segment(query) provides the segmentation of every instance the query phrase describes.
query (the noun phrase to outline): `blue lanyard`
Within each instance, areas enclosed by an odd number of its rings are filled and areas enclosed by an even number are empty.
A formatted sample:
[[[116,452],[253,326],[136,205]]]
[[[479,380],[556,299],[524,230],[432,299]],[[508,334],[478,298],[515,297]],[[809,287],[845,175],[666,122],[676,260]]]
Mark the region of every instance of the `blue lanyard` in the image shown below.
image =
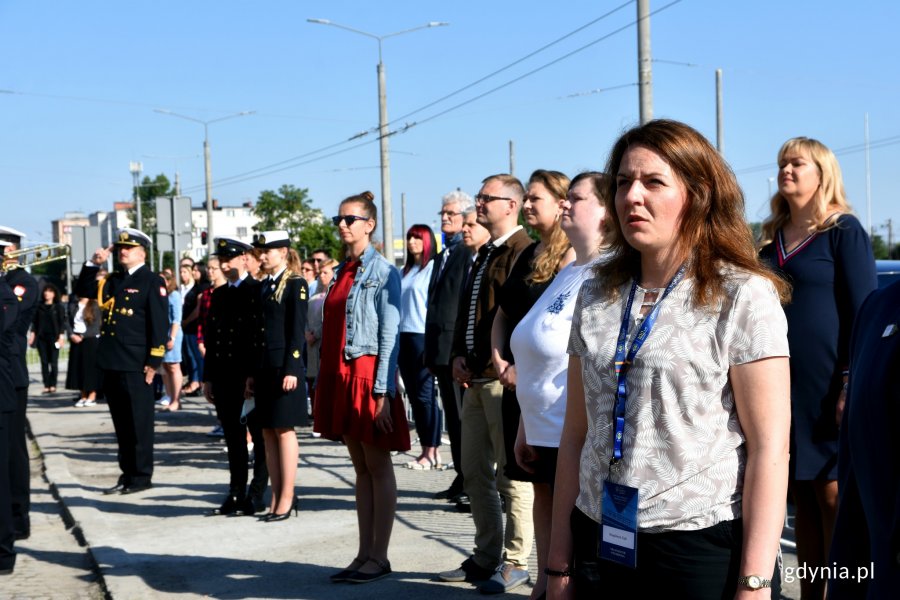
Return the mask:
[[[626,355],[626,345],[630,319],[630,315],[637,288],[637,281],[634,281],[627,301],[616,346],[614,361],[617,384],[615,414],[615,430],[613,456],[610,462],[611,466],[621,460],[623,455],[622,448],[624,434],[625,414],[625,408],[627,397],[627,374],[638,352],[648,337],[657,319],[662,302],[684,277],[685,268],[683,264],[665,289],[661,297],[656,303],[641,325]]]

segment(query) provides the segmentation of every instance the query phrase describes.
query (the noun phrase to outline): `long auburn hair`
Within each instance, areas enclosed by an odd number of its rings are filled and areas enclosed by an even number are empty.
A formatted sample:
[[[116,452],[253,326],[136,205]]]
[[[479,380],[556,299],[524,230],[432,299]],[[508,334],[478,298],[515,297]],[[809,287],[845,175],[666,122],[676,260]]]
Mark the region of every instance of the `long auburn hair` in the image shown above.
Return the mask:
[[[525,281],[530,285],[540,284],[551,280],[558,272],[561,259],[571,246],[567,237],[561,228],[559,218],[553,224],[547,243],[539,255],[535,257],[532,263],[532,269]],[[541,184],[561,203],[567,197],[570,181],[566,175],[558,171],[539,169],[532,173],[528,182],[528,186],[537,183]]]
[[[835,212],[842,214],[853,212],[850,204],[847,200],[839,162],[831,150],[818,140],[806,137],[796,137],[785,141],[778,153],[777,160],[780,171],[785,157],[790,153],[797,152],[807,155],[816,166],[820,177],[820,184],[815,194],[813,216],[816,223],[816,232],[823,232],[837,225],[837,219],[826,220],[826,215]],[[781,195],[780,191],[776,191],[770,201],[771,214],[763,223],[759,247],[764,246],[773,240],[776,232],[790,220],[790,210],[787,200]]]
[[[428,262],[433,259],[436,253],[436,238],[433,231],[428,225],[420,224],[413,224],[406,233],[406,239],[413,237],[422,240],[423,244],[423,250],[421,266],[424,269]],[[406,275],[415,264],[415,260],[411,253],[407,249],[405,262],[402,273]]]
[[[775,274],[759,259],[750,228],[744,218],[744,195],[731,169],[711,144],[696,130],[682,122],[660,119],[627,130],[612,147],[605,172],[609,174],[605,196],[612,224],[611,259],[597,264],[595,270],[605,294],[612,299],[618,298],[620,286],[640,275],[640,253],[628,244],[624,237],[615,204],[619,168],[626,152],[633,146],[641,146],[658,154],[671,168],[676,177],[684,186],[686,198],[675,250],[688,261],[687,275],[695,280],[693,300],[696,307],[713,306],[725,297],[725,276],[723,267],[730,267],[766,278],[772,283],[783,302],[790,297],[790,286]]]

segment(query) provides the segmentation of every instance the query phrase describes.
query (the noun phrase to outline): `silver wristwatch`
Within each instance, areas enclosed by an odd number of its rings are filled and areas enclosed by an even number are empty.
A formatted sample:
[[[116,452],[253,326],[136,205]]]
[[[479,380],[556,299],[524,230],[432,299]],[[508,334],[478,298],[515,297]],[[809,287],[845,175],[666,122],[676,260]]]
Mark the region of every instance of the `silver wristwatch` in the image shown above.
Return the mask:
[[[754,590],[770,587],[772,582],[770,579],[766,579],[757,575],[750,575],[746,576],[738,577],[738,585]]]

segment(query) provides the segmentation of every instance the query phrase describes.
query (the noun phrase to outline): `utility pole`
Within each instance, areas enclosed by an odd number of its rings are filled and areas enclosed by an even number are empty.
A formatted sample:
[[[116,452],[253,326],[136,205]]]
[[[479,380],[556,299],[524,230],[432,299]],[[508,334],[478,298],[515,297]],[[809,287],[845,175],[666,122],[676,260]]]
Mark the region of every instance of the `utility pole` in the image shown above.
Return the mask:
[[[724,135],[723,112],[722,76],[722,69],[716,69],[716,78],[716,112],[717,134],[717,149],[721,156],[724,154]]]
[[[893,235],[892,232],[892,220],[890,217],[887,221],[886,225],[888,232],[888,259],[892,258]]]
[[[639,92],[640,120],[641,126],[653,118],[651,46],[650,27],[650,13],[649,0],[637,0],[638,34]]]
[[[207,250],[209,255],[212,255],[214,249],[213,227],[212,223],[213,219],[212,185],[210,151],[208,135],[208,127],[210,124],[242,116],[254,114],[256,111],[244,111],[226,116],[206,121],[183,115],[164,109],[154,109],[155,112],[172,116],[202,124],[204,128],[204,141],[203,145],[204,153],[205,179],[205,189],[207,220]]]
[[[509,144],[509,174],[514,176],[515,172],[515,162],[514,141],[510,139]]]
[[[131,173],[133,178],[133,191],[136,219],[135,228],[142,231],[142,215],[140,193],[140,177],[142,170],[142,163],[140,162],[131,161],[129,167]]]
[[[379,113],[379,133],[381,177],[382,213],[382,223],[384,250],[384,255],[391,264],[395,263],[393,247],[393,219],[391,197],[390,166],[390,160],[388,140],[388,126],[385,81],[385,69],[381,54],[381,40],[379,40],[379,61],[377,65]]]
[[[869,129],[869,123],[868,114],[866,111],[864,121],[865,160],[866,176],[866,195],[867,217],[867,227],[869,231],[872,231],[871,208],[871,183],[870,160]]]
[[[382,225],[384,249],[383,254],[392,264],[395,262],[393,252],[393,222],[390,180],[390,164],[388,142],[389,133],[387,115],[385,83],[385,70],[382,58],[382,43],[385,39],[423,29],[445,26],[449,23],[434,21],[415,27],[380,36],[361,30],[336,23],[326,19],[315,19],[311,18],[306,21],[314,24],[329,25],[377,40],[379,54],[377,67],[378,83],[380,156],[382,203]]]
[[[407,230],[408,232],[406,221],[406,200],[405,193],[401,193],[401,224],[403,235],[406,235]]]

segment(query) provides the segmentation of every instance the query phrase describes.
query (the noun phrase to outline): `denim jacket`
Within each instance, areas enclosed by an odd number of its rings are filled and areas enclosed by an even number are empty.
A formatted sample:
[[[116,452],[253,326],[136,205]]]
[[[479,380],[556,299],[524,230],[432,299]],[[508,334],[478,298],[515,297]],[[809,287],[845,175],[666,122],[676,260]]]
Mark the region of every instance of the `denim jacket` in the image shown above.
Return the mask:
[[[388,393],[392,398],[396,396],[396,378],[398,351],[401,284],[401,277],[397,268],[392,265],[370,245],[362,254],[361,262],[346,301],[346,343],[343,351],[345,359],[350,360],[365,355],[377,355],[373,393]],[[346,262],[342,262],[335,270],[334,282]]]

